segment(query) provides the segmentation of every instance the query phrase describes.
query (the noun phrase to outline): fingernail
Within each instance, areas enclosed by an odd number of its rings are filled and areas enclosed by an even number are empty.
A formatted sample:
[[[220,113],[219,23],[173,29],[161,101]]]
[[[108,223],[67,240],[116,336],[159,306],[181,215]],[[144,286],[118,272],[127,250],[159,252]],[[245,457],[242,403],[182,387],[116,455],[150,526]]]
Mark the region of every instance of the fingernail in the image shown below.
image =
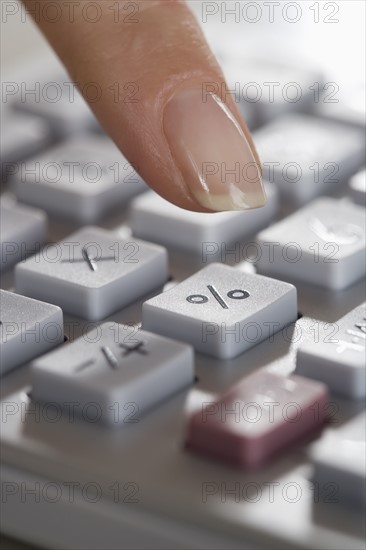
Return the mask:
[[[241,128],[226,104],[213,94],[203,95],[201,88],[180,90],[174,95],[165,108],[163,121],[165,134],[173,157],[191,193],[202,206],[215,211],[238,210],[255,208],[263,206],[266,200],[258,166],[250,146]]]

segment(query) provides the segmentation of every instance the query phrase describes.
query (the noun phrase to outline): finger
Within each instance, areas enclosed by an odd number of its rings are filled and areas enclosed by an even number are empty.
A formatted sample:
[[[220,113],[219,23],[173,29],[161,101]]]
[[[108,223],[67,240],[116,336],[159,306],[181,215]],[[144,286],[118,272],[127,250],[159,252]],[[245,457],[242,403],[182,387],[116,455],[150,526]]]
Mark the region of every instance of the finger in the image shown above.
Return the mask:
[[[40,16],[37,22],[67,68],[72,78],[83,87],[86,83],[97,82],[102,92],[100,100],[90,104],[100,122],[124,154],[150,186],[166,199],[186,209],[200,211],[215,211],[254,208],[264,205],[265,197],[260,175],[259,161],[249,132],[232,98],[223,92],[224,77],[202,34],[197,22],[185,3],[179,0],[146,0],[135,2],[101,0],[93,3],[100,15],[95,23],[77,14],[73,23],[68,13],[64,12],[57,24]],[[36,0],[23,0],[32,13]]]

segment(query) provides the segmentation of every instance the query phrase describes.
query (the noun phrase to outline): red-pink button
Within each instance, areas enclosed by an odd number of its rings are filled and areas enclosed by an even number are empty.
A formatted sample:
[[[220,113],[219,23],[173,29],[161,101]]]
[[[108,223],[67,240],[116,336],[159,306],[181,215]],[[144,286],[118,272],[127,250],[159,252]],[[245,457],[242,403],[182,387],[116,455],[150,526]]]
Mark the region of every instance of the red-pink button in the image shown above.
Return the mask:
[[[295,375],[284,377],[265,370],[261,370],[244,379],[220,399],[216,401],[202,403],[201,410],[193,414],[188,423],[188,431],[187,446],[210,457],[222,459],[239,466],[252,467],[260,465],[278,451],[314,432],[318,432],[325,421],[328,398],[327,387],[321,383]]]

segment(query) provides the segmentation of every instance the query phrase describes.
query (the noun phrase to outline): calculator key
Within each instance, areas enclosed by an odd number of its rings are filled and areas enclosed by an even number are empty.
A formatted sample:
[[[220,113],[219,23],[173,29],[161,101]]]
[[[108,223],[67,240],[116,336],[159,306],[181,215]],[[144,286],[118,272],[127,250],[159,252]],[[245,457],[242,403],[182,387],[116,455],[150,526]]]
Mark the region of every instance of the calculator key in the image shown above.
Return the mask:
[[[42,118],[14,111],[10,109],[2,109],[1,134],[0,156],[2,163],[2,178],[4,179],[17,173],[17,166],[13,166],[12,164],[37,153],[48,145],[51,141],[51,131],[49,126]]]
[[[197,254],[206,254],[220,251],[222,246],[226,246],[235,241],[242,240],[268,224],[273,220],[277,212],[278,200],[277,190],[274,185],[266,184],[267,202],[263,208],[241,212],[198,213],[185,210],[170,203],[153,192],[145,193],[132,201],[131,206],[129,224],[132,228],[134,235],[164,245],[174,247]]]
[[[324,382],[333,391],[349,398],[364,398],[366,394],[366,311],[365,304],[359,306],[339,320],[335,325],[337,330],[333,337],[329,337],[329,333],[320,335],[318,342],[305,342],[298,347],[296,373]]]
[[[202,403],[201,409],[193,414],[188,423],[187,436],[188,447],[211,458],[217,458],[242,467],[259,467],[277,452],[286,449],[291,445],[320,430],[325,421],[325,412],[328,399],[326,385],[297,376],[283,377],[262,369],[244,379],[223,396],[215,401]]]
[[[236,356],[269,337],[297,318],[297,294],[294,286],[270,278],[245,273],[234,268],[220,264],[212,264],[176,286],[144,303],[142,313],[144,329],[190,343],[197,351],[220,358],[231,358]]]
[[[365,413],[363,412],[337,429],[328,430],[320,441],[313,445],[310,453],[314,466],[314,474],[313,479],[320,487],[324,487],[328,484],[335,489],[335,500],[348,505],[352,503],[361,507],[365,507],[366,483],[365,459],[366,447],[365,441],[366,423]]]
[[[71,402],[77,403],[83,419],[94,421],[98,420],[111,425],[138,422],[142,413],[191,384],[194,378],[194,357],[193,350],[190,346],[128,326],[110,322],[100,325],[73,342],[34,361],[32,368],[32,396],[35,400],[55,402],[61,406]]]
[[[146,189],[146,185],[141,178],[112,142],[107,137],[90,135],[81,137],[76,137],[69,141],[56,147],[40,156],[20,163],[20,172],[12,179],[14,191],[19,200],[25,203],[41,207],[51,214],[55,214],[82,223],[88,223],[96,221],[112,208],[123,208],[131,197]]]
[[[353,127],[349,127],[330,120],[316,118],[298,114],[284,116],[263,127],[254,133],[254,140],[260,157],[262,161],[263,175],[267,181],[276,183],[284,199],[295,205],[301,205],[318,195],[323,194],[330,188],[334,188],[340,183],[344,182],[364,164],[365,139],[362,130]]]
[[[0,376],[16,367],[31,360],[63,342],[64,338],[63,329],[63,313],[59,307],[22,296],[0,289],[0,301],[1,305],[0,322]]]
[[[24,259],[28,256],[37,252],[46,241],[47,237],[47,217],[43,211],[30,207],[16,204],[12,205],[5,205],[2,201],[0,204],[0,226],[1,230],[0,241],[0,269],[6,268]]]
[[[235,101],[243,108],[244,112],[249,112],[249,127],[261,125],[277,117],[292,111],[308,111],[312,109],[314,102],[314,92],[311,86],[322,81],[322,75],[307,68],[279,62],[273,59],[252,58],[248,59],[239,56],[231,55],[229,62],[224,65],[224,71],[226,78],[228,91],[234,92]]]
[[[345,288],[364,276],[366,271],[365,248],[365,213],[362,207],[343,201],[327,198],[321,198],[286,218],[259,233],[257,240],[259,245],[257,267],[258,271],[263,274],[275,276],[285,280],[296,280],[336,290]]]
[[[336,83],[328,83],[327,87],[320,96],[315,113],[320,116],[358,127],[365,128],[366,122],[365,91],[365,85],[364,81],[359,81],[354,84],[338,86]]]
[[[352,176],[349,182],[349,187],[352,198],[354,202],[362,206],[366,207],[366,171],[365,169]]]
[[[33,88],[36,92],[27,94],[23,101],[13,104],[18,110],[36,115],[48,123],[57,137],[64,137],[72,134],[100,128],[99,124],[90,108],[78,90],[75,82],[70,81],[70,77],[66,73],[58,74],[53,73],[49,79],[44,77],[38,82],[32,82],[32,79],[28,79],[27,82],[29,89]],[[90,94],[93,93],[92,87],[96,90],[96,86],[90,86]]]
[[[167,259],[166,250],[159,246],[137,240],[123,240],[112,232],[98,228],[87,227],[71,235],[62,242],[48,245],[38,254],[17,265],[15,271],[15,283],[16,291],[22,294],[57,304],[67,312],[89,320],[100,320],[120,309],[152,290],[162,286],[168,278]]]

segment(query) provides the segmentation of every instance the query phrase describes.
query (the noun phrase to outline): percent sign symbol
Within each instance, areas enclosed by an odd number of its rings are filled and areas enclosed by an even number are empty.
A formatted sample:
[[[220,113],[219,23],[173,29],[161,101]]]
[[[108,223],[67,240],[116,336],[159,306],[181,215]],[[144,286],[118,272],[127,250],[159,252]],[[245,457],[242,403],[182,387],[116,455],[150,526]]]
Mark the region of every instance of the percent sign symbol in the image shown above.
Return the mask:
[[[227,292],[227,297],[231,299],[245,299],[250,296],[249,292],[241,289],[235,289]],[[208,289],[217,302],[221,305],[221,307],[225,309],[229,309],[229,307],[223,298],[215,288],[211,285],[207,285]],[[207,296],[199,294],[192,294],[185,299],[192,304],[200,304],[207,303],[209,299]]]

